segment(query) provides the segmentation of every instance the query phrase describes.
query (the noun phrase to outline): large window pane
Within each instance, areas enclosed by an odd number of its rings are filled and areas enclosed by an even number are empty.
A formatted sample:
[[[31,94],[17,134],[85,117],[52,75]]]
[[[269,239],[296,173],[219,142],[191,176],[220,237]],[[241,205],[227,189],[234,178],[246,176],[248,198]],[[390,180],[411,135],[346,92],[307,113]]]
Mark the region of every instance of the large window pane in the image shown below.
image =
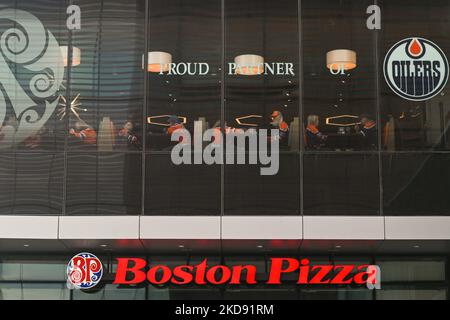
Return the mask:
[[[74,56],[79,49],[80,57],[79,64],[75,59],[71,69],[71,76],[70,97],[75,110],[69,108],[67,117],[69,131],[68,133],[70,150],[106,151],[117,150],[127,150],[134,151],[142,149],[143,85],[144,70],[142,68],[142,56],[144,52],[144,16],[145,0],[137,0],[125,1],[120,0],[94,1],[83,0],[76,3],[81,9],[82,15],[82,26],[80,30],[73,32],[71,44],[74,48]]]
[[[307,215],[373,215],[379,213],[379,188],[378,155],[360,155],[350,154],[344,155],[326,154],[310,154],[304,156],[304,213]]]
[[[449,149],[450,145],[448,128],[449,124],[450,105],[449,84],[444,87],[442,91],[433,98],[422,101],[413,101],[401,97],[392,91],[384,79],[383,68],[380,68],[380,76],[382,80],[381,92],[382,122],[384,130],[383,147],[388,150],[396,150]],[[420,37],[434,42],[448,56],[450,49],[450,40],[448,36],[450,32],[450,22],[446,13],[450,8],[450,3],[445,0],[430,1],[412,0],[383,0],[378,2],[381,6],[383,25],[381,30],[380,45],[380,55],[383,59],[391,47],[401,40],[412,37]],[[420,86],[415,85],[417,95],[422,90]],[[417,77],[416,81],[422,78]]]
[[[408,260],[404,260],[400,261],[391,259],[385,260],[378,260],[377,263],[382,270],[381,277],[382,282],[404,282],[445,281],[446,276],[445,275],[446,270],[445,267],[445,260],[434,259]]]
[[[307,150],[372,150],[377,149],[376,72],[375,45],[374,38],[375,32],[366,27],[366,9],[374,1],[348,0],[337,1],[331,0],[302,0],[302,20],[303,40],[302,45],[304,77],[303,87],[304,97],[303,104],[304,108],[303,121],[305,128],[305,141]]]
[[[141,155],[137,154],[87,154],[73,155],[71,153],[68,157],[67,192],[67,214],[80,215],[91,215],[128,214],[137,215],[141,213],[142,167]]]
[[[176,165],[172,163],[170,155],[158,154],[148,154],[146,158],[146,182],[145,213],[151,215],[220,215],[220,197],[221,193],[220,176],[220,165]]]
[[[450,187],[450,156],[445,154],[419,154],[387,154],[383,156],[383,169],[384,213],[387,215],[448,215],[450,211],[450,200],[448,196],[448,191]]]
[[[281,137],[280,142],[282,150],[296,151],[299,147],[298,78],[299,44],[298,21],[298,2],[294,0],[284,0],[275,2],[266,0],[252,0],[243,2],[238,0],[226,0],[225,5],[225,59],[226,63],[225,94],[225,126],[229,128],[239,128],[245,131],[251,128],[270,129],[279,129]],[[251,59],[266,65],[252,65]],[[250,55],[251,58],[243,58],[242,55]],[[234,67],[230,67],[230,63],[235,63]]]
[[[365,288],[360,289],[350,288],[331,289],[311,288],[306,289],[302,289],[300,293],[300,299],[305,300],[372,300],[373,296],[372,291]]]
[[[155,0],[149,0],[149,60],[148,71],[147,143],[150,150],[169,150],[175,144],[171,142],[171,134],[175,127],[183,127],[193,134],[195,125],[202,125],[204,129],[213,127],[216,122],[220,120],[221,109],[220,92],[222,35],[221,20],[221,2],[217,0],[179,0],[175,1]],[[209,72],[202,74],[207,71],[206,63],[209,67]],[[165,64],[170,63],[176,64],[171,66]]]
[[[424,288],[417,288],[413,286],[389,286],[381,290],[376,290],[376,299],[379,300],[446,300],[446,296],[447,290],[443,288],[428,289]]]
[[[106,284],[102,289],[98,290],[94,290],[93,292],[78,290],[74,290],[73,300],[145,300],[145,288],[143,287],[138,288],[125,286],[123,287],[113,284]]]
[[[299,160],[298,154],[278,154],[274,156],[279,156],[279,172],[275,175],[261,175],[261,167],[258,165],[226,165],[225,170],[225,214],[240,215],[295,215],[299,214],[300,201]]]
[[[36,154],[17,153],[15,154],[4,153],[0,155],[0,198],[0,214],[21,214],[26,215],[41,214],[45,215],[62,213],[63,164],[63,158],[62,154]]]
[[[57,259],[50,257],[45,261],[42,257],[37,259],[30,256],[28,259],[12,258],[3,256],[0,262],[0,281],[66,281],[66,275],[67,261],[64,259]]]
[[[33,0],[3,2],[0,8],[3,12],[0,21],[0,33],[6,41],[2,41],[2,55],[0,59],[1,70],[0,75],[0,151],[17,149],[23,151],[62,150],[64,145],[65,125],[57,116],[57,111],[61,106],[59,97],[64,91],[65,69],[60,56],[61,52],[59,46],[66,45],[68,32],[66,25],[66,8],[69,1]],[[14,28],[19,28],[20,33],[15,33]]]
[[[0,283],[0,300],[68,300],[70,296],[67,288],[65,283]]]
[[[226,137],[236,134],[243,134],[255,130],[259,133],[263,130],[278,129],[280,134],[279,144],[280,154],[274,152],[273,157],[279,157],[279,170],[273,175],[261,176],[260,165],[243,165],[229,164],[225,165],[225,214],[234,214],[266,215],[275,214],[299,214],[300,194],[299,160],[296,153],[299,149],[299,105],[298,101],[299,87],[298,76],[299,48],[298,15],[298,2],[294,0],[272,1],[247,1],[227,0],[225,4],[225,117],[224,122]],[[251,152],[257,152],[250,143],[244,148],[235,150],[244,155],[248,164]]]

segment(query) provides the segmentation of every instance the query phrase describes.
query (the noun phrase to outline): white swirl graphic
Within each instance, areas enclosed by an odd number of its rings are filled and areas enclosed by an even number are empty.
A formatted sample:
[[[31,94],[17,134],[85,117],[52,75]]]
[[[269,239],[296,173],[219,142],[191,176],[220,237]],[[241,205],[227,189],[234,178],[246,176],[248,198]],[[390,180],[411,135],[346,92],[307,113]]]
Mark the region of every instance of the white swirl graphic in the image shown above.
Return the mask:
[[[17,120],[17,130],[1,130],[0,138],[18,143],[37,133],[48,120],[53,113],[59,101],[59,97],[55,96],[61,85],[64,75],[64,63],[58,42],[50,31],[46,30],[42,23],[33,15],[25,11],[12,9],[2,9],[0,13],[0,21],[7,20],[13,27],[3,32],[0,36],[0,87],[4,90],[0,92],[0,124],[4,123],[8,99]],[[16,78],[10,66],[10,65],[24,68],[34,73],[28,84],[28,88],[23,88]],[[0,148],[7,146],[0,141]],[[31,97],[26,93],[27,89],[32,93]],[[6,135],[15,135],[10,138]]]

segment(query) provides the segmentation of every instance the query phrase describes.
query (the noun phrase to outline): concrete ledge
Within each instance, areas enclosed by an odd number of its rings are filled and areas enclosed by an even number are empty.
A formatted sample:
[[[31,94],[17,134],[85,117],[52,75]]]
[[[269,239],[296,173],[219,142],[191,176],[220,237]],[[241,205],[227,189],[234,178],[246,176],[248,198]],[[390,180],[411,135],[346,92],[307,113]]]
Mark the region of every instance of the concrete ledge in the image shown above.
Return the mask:
[[[429,216],[425,217],[421,216],[405,216],[399,217],[385,216],[386,234],[386,240],[450,240],[450,217],[438,216]]]
[[[224,216],[222,219],[222,240],[234,240],[239,239],[246,240],[250,240],[254,239],[263,240],[275,239],[280,240],[302,240],[302,216]]]
[[[139,216],[64,216],[60,216],[59,237],[61,239],[139,239]]]
[[[311,240],[333,240],[337,239],[342,240],[384,240],[384,217],[378,216],[373,217],[371,216],[303,216],[303,225],[304,239]]]
[[[0,239],[58,239],[58,216],[0,216]]]
[[[207,239],[220,240],[221,216],[142,216],[140,219],[140,239],[183,239],[187,240],[192,239]]]
[[[390,216],[384,217],[372,216],[223,216],[68,216],[0,216],[0,239],[6,240],[10,239],[63,240],[107,239],[154,240],[221,240],[303,240],[439,240],[450,240],[450,216]]]

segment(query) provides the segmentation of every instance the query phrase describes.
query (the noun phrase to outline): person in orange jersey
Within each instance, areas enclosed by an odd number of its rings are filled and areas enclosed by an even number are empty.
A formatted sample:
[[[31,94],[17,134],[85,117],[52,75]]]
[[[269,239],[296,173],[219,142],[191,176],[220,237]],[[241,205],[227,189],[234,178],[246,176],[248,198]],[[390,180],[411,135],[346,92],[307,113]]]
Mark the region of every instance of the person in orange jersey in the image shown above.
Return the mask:
[[[271,122],[270,123],[274,128],[279,129],[279,138],[281,143],[286,143],[288,139],[289,126],[288,125],[283,119],[283,115],[280,111],[274,110],[276,111],[273,111],[270,117]]]
[[[81,141],[86,144],[92,145],[96,145],[97,134],[95,130],[84,122],[77,121],[75,124],[75,128],[71,128],[69,132],[70,134]]]
[[[309,149],[319,149],[323,144],[327,138],[327,136],[320,132],[318,128],[319,122],[319,117],[316,115],[309,115],[307,118],[307,124],[305,132],[305,137],[306,147]]]
[[[185,127],[181,120],[180,120],[178,116],[175,115],[171,115],[168,119],[169,126],[166,130],[166,133],[171,137],[172,135],[176,130],[185,129]],[[183,136],[181,136],[180,135],[178,143],[183,143]]]

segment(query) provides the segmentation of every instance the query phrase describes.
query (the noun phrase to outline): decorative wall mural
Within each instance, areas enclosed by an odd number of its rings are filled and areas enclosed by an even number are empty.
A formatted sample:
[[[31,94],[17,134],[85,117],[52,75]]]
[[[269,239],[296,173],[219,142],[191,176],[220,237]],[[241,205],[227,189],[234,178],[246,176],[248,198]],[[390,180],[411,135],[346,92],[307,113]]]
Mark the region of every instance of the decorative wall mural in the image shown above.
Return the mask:
[[[20,143],[40,130],[54,112],[59,102],[59,95],[56,94],[60,88],[64,75],[64,64],[59,45],[52,33],[44,27],[40,20],[30,13],[21,10],[9,9],[2,9],[0,13],[0,23],[10,24],[11,28],[0,32],[0,143],[0,149]],[[25,81],[16,79],[17,70],[25,70],[20,73],[28,77]],[[5,119],[7,114],[13,115],[9,119]]]

